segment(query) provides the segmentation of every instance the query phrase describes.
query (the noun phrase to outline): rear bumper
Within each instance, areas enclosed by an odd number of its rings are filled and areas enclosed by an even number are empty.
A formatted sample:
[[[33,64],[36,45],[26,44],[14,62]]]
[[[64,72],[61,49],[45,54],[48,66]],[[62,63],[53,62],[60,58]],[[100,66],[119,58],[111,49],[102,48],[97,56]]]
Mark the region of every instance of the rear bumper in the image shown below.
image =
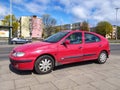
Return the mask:
[[[10,58],[10,60],[12,67],[13,67],[19,70],[33,70],[34,64],[33,60],[14,60]]]

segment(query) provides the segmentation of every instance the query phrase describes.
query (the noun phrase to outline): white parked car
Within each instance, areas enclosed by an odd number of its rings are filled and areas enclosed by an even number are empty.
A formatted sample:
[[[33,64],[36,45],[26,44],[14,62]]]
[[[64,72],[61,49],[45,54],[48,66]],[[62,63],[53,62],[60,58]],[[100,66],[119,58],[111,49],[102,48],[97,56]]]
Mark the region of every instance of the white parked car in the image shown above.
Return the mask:
[[[15,39],[14,37],[11,41],[11,44],[21,44],[28,43],[32,42],[32,40],[20,38],[15,37]]]

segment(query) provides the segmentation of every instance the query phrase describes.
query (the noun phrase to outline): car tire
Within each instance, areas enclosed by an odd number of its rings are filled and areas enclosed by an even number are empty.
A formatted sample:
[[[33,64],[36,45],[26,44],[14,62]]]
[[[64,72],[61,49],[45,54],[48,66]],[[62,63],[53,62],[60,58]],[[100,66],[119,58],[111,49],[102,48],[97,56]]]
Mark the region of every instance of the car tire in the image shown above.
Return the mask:
[[[16,44],[15,40],[13,43],[12,41],[12,44]]]
[[[104,64],[106,62],[107,58],[107,53],[104,51],[102,51],[99,56],[97,60],[99,64]]]
[[[34,70],[35,68],[35,72],[39,74],[45,74],[49,73],[53,70],[54,64],[54,60],[51,56],[47,55],[44,55],[40,57],[36,60]]]

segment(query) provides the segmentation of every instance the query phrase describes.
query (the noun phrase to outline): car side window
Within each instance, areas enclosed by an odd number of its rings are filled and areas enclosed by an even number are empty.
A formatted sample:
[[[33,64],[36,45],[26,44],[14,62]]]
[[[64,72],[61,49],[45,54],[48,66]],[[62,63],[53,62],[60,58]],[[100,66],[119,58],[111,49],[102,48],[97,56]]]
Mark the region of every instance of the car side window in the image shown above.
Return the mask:
[[[100,38],[97,36],[93,34],[87,33],[85,33],[85,43],[89,43],[98,42],[100,41]]]
[[[76,33],[74,33],[67,37],[67,40],[70,40],[70,44],[78,44],[82,43],[82,33],[78,32]]]

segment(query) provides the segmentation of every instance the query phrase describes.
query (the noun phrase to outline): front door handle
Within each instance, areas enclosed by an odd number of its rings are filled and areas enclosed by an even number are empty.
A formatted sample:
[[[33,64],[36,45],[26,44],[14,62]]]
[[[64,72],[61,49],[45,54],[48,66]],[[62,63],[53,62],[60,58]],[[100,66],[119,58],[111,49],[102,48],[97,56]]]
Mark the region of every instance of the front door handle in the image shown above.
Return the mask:
[[[80,45],[79,49],[83,48],[81,47]]]
[[[101,45],[100,43],[99,47],[103,46]]]

